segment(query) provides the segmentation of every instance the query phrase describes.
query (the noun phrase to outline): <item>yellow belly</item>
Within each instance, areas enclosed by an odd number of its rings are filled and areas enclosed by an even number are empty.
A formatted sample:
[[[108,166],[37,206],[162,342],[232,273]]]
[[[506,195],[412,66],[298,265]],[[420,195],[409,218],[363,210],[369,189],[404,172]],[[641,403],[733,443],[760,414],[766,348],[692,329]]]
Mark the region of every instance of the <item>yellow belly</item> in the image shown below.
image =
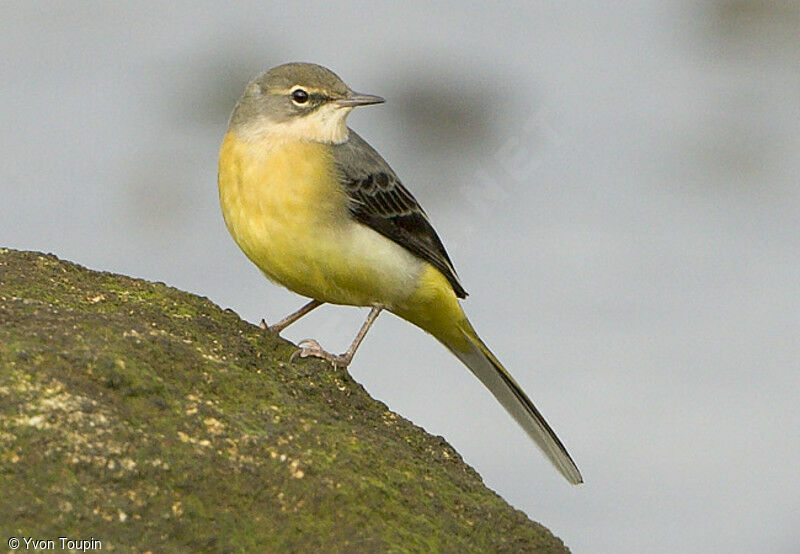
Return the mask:
[[[426,264],[403,248],[353,219],[349,214],[346,193],[336,180],[334,163],[326,144],[309,142],[272,143],[268,140],[244,141],[229,131],[221,147],[219,167],[219,189],[222,212],[229,231],[244,253],[272,280],[299,294],[325,302],[364,306],[381,304],[390,309],[405,302],[415,292],[419,278]]]

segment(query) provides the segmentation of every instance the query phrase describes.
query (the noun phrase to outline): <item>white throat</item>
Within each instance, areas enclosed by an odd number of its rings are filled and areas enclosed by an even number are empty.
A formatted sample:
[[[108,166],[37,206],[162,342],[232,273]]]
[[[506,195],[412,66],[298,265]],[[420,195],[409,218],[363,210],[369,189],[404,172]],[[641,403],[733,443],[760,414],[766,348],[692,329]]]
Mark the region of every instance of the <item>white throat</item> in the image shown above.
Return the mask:
[[[258,140],[268,138],[273,141],[284,141],[289,142],[301,140],[338,144],[345,142],[348,138],[346,119],[353,107],[340,107],[333,104],[326,104],[307,116],[295,117],[285,122],[274,122],[261,119],[245,126],[240,130],[240,136],[246,140]]]

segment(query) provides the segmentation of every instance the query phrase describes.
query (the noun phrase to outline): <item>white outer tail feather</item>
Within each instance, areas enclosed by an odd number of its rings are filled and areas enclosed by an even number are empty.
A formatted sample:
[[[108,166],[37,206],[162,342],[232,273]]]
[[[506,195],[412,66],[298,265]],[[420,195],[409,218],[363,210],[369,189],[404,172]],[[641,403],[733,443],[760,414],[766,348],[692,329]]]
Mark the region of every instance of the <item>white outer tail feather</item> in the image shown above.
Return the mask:
[[[524,392],[486,346],[478,337],[462,330],[471,347],[470,351],[460,351],[447,345],[448,349],[464,363],[492,393],[505,409],[526,432],[563,476],[572,484],[581,484],[583,480],[579,470],[562,443]]]

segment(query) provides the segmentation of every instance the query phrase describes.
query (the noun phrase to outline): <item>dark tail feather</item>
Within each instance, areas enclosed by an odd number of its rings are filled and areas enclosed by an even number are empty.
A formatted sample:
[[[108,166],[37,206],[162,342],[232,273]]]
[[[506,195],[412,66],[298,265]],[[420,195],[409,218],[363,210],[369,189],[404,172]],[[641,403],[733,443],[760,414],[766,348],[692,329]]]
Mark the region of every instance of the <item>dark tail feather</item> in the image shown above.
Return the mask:
[[[580,472],[564,446],[532,402],[507,371],[476,334],[468,323],[462,331],[472,347],[466,352],[447,346],[480,380],[534,441],[563,476],[572,484],[579,484],[583,482]]]

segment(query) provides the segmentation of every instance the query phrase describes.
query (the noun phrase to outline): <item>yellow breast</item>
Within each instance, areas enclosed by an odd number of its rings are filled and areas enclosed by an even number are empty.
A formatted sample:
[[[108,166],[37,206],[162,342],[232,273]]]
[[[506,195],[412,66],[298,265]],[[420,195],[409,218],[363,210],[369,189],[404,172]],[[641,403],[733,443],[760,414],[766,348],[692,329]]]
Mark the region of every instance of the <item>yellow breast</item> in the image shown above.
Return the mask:
[[[240,248],[269,278],[300,294],[326,302],[356,305],[384,304],[388,307],[405,299],[415,288],[417,278],[422,270],[422,262],[393,242],[353,220],[349,214],[346,192],[337,180],[335,166],[327,144],[301,141],[277,142],[266,139],[244,141],[229,131],[221,147],[219,170],[220,202],[227,227]]]

